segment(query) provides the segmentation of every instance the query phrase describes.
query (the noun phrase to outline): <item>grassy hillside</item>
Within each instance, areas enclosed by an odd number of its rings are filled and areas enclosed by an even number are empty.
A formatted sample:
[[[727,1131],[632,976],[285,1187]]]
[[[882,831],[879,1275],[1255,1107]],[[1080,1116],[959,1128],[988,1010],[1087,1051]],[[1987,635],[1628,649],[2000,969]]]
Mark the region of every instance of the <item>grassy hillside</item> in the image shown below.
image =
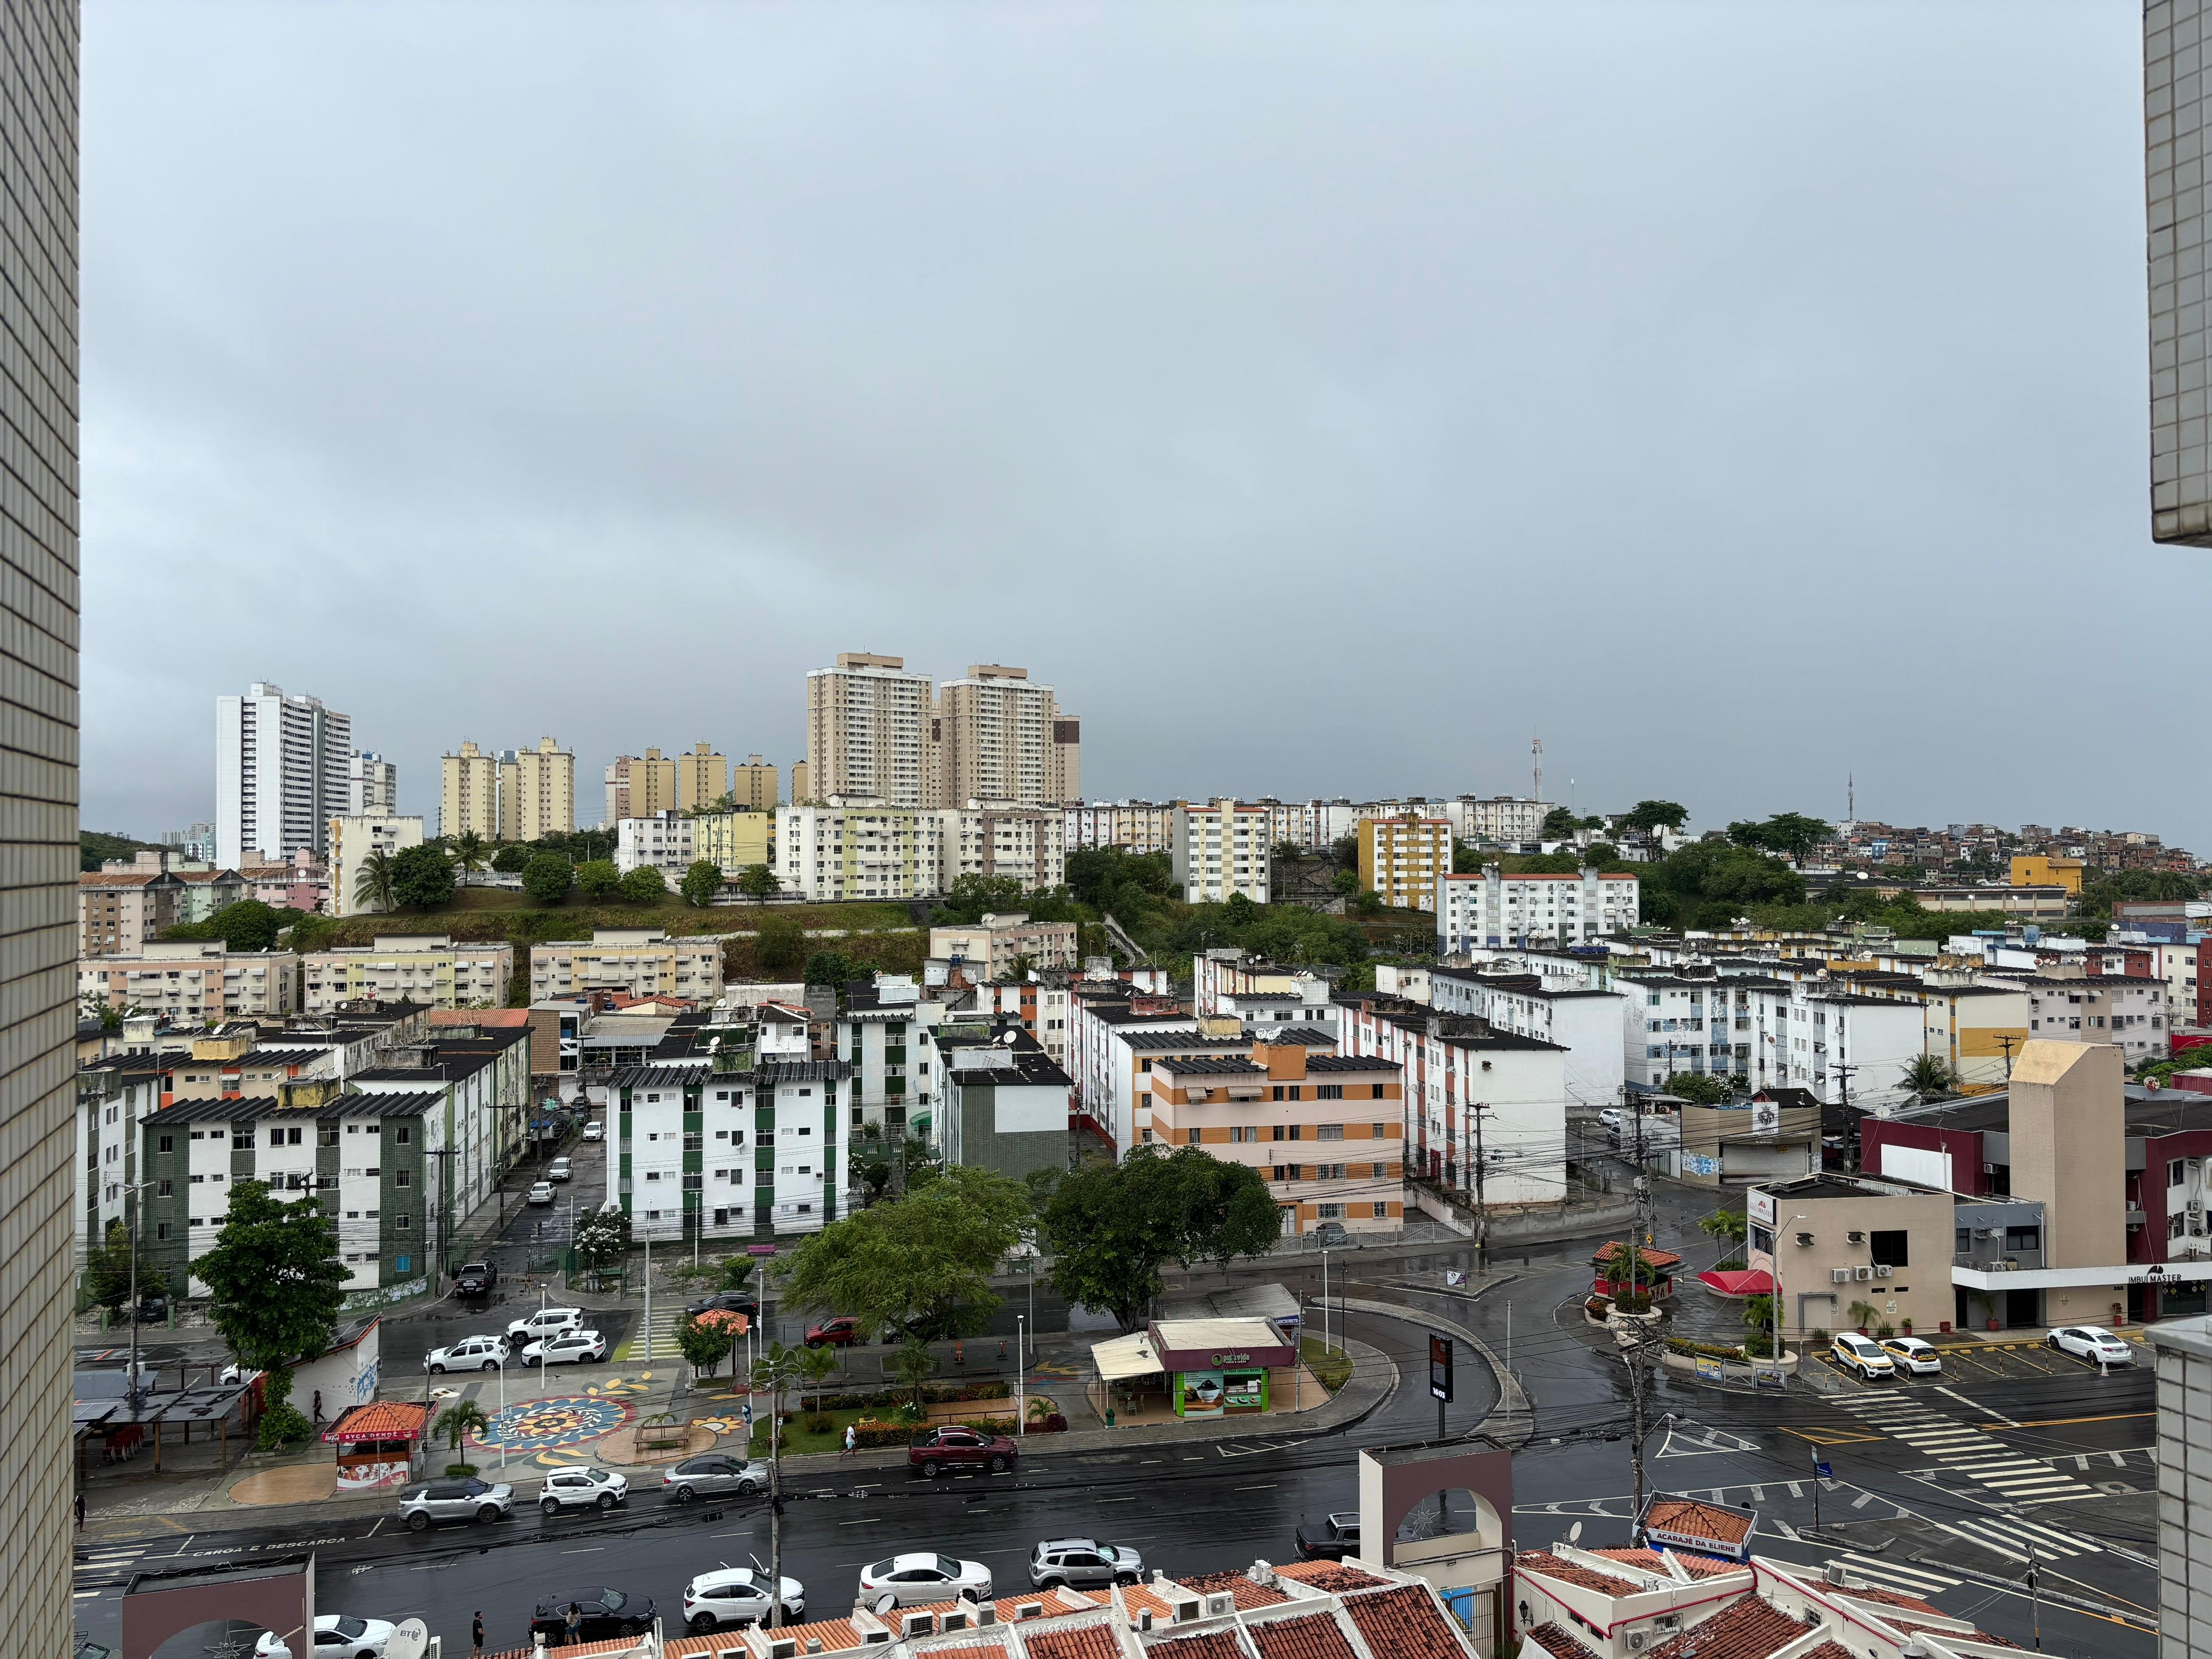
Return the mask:
[[[765,920],[807,930],[837,929],[862,932],[909,929],[913,923],[904,906],[882,903],[690,907],[673,894],[653,903],[571,902],[556,907],[542,907],[520,890],[467,887],[456,891],[453,905],[441,910],[308,919],[307,948],[371,944],[379,934],[441,933],[465,941],[504,940],[519,945],[589,937],[593,929],[659,927],[673,936],[757,932]]]
[[[156,844],[140,841],[118,833],[80,830],[80,872],[96,872],[104,860],[127,860],[138,849],[160,850]]]

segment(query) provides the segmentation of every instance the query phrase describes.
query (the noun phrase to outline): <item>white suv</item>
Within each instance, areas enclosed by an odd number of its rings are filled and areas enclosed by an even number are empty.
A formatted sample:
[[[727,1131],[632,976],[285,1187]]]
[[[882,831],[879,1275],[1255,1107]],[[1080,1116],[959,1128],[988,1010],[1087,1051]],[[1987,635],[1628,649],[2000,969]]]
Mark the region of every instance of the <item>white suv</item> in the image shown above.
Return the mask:
[[[627,1501],[627,1483],[624,1476],[594,1468],[582,1467],[555,1470],[547,1476],[539,1500],[541,1511],[549,1516],[564,1509],[593,1509],[607,1511]]]
[[[434,1375],[458,1370],[495,1370],[506,1363],[509,1355],[509,1343],[499,1336],[485,1335],[468,1338],[450,1346],[431,1350],[426,1357],[426,1370]]]
[[[572,1308],[547,1308],[511,1322],[507,1331],[508,1340],[527,1343],[551,1337],[565,1331],[581,1328],[584,1315],[580,1309]]]

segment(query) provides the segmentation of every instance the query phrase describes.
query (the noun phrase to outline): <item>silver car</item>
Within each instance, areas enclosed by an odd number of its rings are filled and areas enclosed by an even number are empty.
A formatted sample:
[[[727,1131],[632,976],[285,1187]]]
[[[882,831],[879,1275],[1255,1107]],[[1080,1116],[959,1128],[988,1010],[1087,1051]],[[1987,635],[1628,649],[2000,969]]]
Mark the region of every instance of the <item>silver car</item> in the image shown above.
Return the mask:
[[[421,1532],[437,1522],[495,1521],[506,1518],[512,1513],[514,1492],[510,1485],[489,1483],[472,1478],[437,1480],[406,1488],[400,1496],[398,1513],[411,1530]]]
[[[1133,1548],[1103,1544],[1093,1539],[1076,1537],[1042,1540],[1032,1549],[1029,1572],[1033,1587],[1042,1589],[1056,1587],[1091,1588],[1115,1584],[1133,1585],[1141,1579],[1144,1570],[1140,1554]]]
[[[624,1476],[596,1468],[579,1467],[556,1470],[547,1476],[539,1500],[542,1512],[549,1516],[562,1509],[596,1509],[605,1512],[627,1501],[627,1482]]]
[[[766,1463],[712,1452],[689,1458],[671,1467],[664,1474],[664,1486],[669,1498],[679,1504],[692,1502],[696,1497],[732,1495],[752,1497],[769,1489],[769,1472]]]

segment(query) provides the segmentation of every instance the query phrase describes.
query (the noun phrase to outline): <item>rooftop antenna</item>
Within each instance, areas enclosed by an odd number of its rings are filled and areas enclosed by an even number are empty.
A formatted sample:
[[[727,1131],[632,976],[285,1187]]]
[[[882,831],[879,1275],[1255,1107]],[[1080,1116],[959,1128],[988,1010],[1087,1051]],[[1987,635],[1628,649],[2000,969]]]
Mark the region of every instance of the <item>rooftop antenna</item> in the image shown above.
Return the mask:
[[[1542,746],[1540,736],[1534,736],[1532,744],[1534,799],[1539,802],[1542,800]]]

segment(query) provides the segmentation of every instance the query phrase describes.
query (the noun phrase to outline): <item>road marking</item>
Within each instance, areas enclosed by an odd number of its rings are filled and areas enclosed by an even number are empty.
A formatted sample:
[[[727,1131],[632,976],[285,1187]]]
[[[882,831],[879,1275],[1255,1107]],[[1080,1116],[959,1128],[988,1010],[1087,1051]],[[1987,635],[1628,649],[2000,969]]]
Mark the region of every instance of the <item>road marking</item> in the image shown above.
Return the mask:
[[[2020,1565],[2027,1565],[2028,1558],[2025,1553],[1992,1541],[1987,1538],[1963,1529],[1959,1526],[1935,1521],[1937,1528],[1991,1553],[1998,1554]]]
[[[840,1526],[848,1526],[873,1524],[880,1521],[882,1517],[867,1517],[860,1519],[839,1522]]]
[[[1101,1504],[1121,1503],[1133,1503],[1138,1501],[1137,1498],[1133,1496],[1102,1498],[1095,1501]]]
[[[1791,1541],[1798,1541],[1798,1534],[1788,1522],[1775,1519],[1770,1519],[1767,1523],[1775,1528],[1783,1537]]]
[[[1261,1483],[1263,1484],[1243,1486],[1232,1488],[1237,1491],[1273,1490],[1279,1483]]]
[[[1852,1502],[1851,1507],[1856,1510],[1863,1508],[1872,1500],[1874,1494],[1870,1492],[1862,1492],[1861,1495]]]
[[[101,1589],[82,1589],[73,1591],[73,1599],[85,1599],[96,1597],[104,1593]]]
[[[1876,1443],[1886,1437],[1879,1434],[1865,1434],[1832,1431],[1820,1431],[1784,1427],[1780,1431],[1816,1445],[1836,1445]]]
[[[565,1554],[602,1553],[605,1547],[585,1547],[563,1550],[562,1553]]]
[[[1834,1559],[1844,1565],[1852,1575],[1867,1578],[1871,1583],[1883,1583],[1915,1593],[1936,1592],[1957,1587],[1961,1583],[1960,1579],[1923,1570],[1846,1553]]]
[[[1786,1486],[1790,1495],[1793,1498],[1801,1498],[1803,1496],[1801,1482],[1789,1482]]]
[[[1939,1385],[1936,1390],[2008,1426],[2018,1427],[2024,1426],[1990,1407],[1982,1405],[1968,1397],[1948,1388]]]
[[[2010,1426],[2026,1429],[2149,1418],[2155,1418],[2156,1411],[2142,1412],[2037,1420],[2014,1423]]]

